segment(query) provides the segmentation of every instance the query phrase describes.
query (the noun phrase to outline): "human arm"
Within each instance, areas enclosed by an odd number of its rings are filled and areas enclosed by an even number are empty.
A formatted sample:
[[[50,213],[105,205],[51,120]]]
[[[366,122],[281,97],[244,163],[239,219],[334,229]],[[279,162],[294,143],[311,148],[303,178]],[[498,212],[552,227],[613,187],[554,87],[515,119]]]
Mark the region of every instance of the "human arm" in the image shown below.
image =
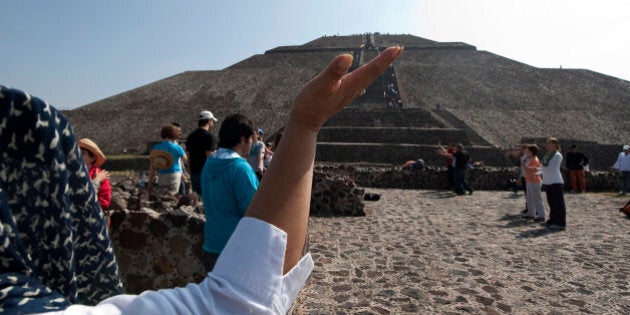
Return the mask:
[[[542,169],[545,170],[549,170],[560,169],[563,161],[563,155],[558,152],[556,152],[547,165],[548,166],[544,166],[543,164]]]
[[[346,73],[352,62],[351,55],[341,55],[335,58],[324,71],[308,83],[295,99],[290,117],[281,142],[274,154],[274,158],[245,215],[265,221],[288,233],[287,246],[283,270],[286,274],[300,259],[305,240],[310,206],[312,178],[317,134],[322,125],[335,114],[349,104],[356,95],[382,73],[402,52],[401,47],[391,47],[367,64],[350,73]]]
[[[218,144],[218,143],[214,135],[212,134],[210,134],[210,142],[207,149],[206,150],[206,157],[209,157],[216,152]]]

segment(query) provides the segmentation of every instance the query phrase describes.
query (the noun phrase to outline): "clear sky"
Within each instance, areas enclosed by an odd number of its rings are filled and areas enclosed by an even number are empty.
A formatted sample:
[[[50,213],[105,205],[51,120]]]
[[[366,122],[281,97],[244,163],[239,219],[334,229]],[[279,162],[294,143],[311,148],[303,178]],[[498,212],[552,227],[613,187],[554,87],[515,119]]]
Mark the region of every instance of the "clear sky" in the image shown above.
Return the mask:
[[[73,0],[40,1],[36,0],[3,0],[0,4],[0,84],[22,89],[64,109],[75,108],[187,70],[219,70],[250,56],[281,45],[299,45],[325,35],[345,35],[372,32],[415,35],[438,41],[462,41],[488,51],[538,67],[584,68],[630,80],[630,1],[620,0],[583,1],[579,0],[518,0],[391,0],[387,1],[359,0],[274,1],[172,0],[119,0],[97,1]]]

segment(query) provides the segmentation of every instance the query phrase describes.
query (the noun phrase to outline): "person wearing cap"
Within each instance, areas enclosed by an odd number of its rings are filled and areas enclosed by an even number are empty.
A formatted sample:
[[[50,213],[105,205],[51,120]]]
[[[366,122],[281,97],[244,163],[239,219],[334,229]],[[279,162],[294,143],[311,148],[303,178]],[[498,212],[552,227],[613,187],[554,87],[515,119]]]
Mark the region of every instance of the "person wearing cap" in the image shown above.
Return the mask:
[[[171,124],[167,124],[161,128],[161,136],[163,141],[153,146],[150,158],[151,162],[149,170],[148,187],[148,193],[151,194],[154,180],[153,179],[157,170],[158,176],[158,186],[171,194],[178,194],[182,176],[182,170],[180,162],[187,163],[187,158],[183,149],[179,144],[175,143],[178,133],[177,128]],[[155,161],[167,161],[167,164],[155,163]]]
[[[186,140],[186,151],[189,161],[189,172],[193,191],[200,195],[201,195],[201,173],[207,158],[215,152],[217,145],[217,141],[214,135],[209,131],[217,120],[211,111],[201,111],[198,116],[198,128],[189,135]]]
[[[106,170],[101,170],[100,166],[105,162],[106,158],[98,146],[94,142],[87,138],[83,138],[78,140],[79,147],[81,152],[82,158],[88,170],[89,176],[91,179],[97,193],[98,201],[102,210],[108,210],[110,205],[112,194],[111,185],[109,179],[109,174]]]
[[[566,155],[566,166],[569,171],[569,175],[572,192],[578,192],[582,193],[586,191],[585,168],[589,162],[588,158],[582,153],[577,150],[577,145],[573,144],[570,148],[570,150]]]
[[[630,145],[623,145],[623,151],[618,156],[618,158],[614,165],[611,167],[611,171],[616,170],[621,173],[622,184],[622,188],[619,193],[622,195],[626,195],[630,186]]]

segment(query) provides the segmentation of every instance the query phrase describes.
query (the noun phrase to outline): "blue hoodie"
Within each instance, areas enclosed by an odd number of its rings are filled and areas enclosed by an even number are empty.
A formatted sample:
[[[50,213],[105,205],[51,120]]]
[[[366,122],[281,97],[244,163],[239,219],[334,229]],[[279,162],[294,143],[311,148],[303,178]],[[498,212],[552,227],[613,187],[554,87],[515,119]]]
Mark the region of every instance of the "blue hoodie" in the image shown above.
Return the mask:
[[[201,173],[201,180],[202,196],[206,221],[204,228],[204,240],[203,249],[208,252],[220,254],[241,219],[246,211],[259,184],[259,181],[254,171],[246,160],[233,151],[225,148],[220,148],[217,152],[207,159]]]

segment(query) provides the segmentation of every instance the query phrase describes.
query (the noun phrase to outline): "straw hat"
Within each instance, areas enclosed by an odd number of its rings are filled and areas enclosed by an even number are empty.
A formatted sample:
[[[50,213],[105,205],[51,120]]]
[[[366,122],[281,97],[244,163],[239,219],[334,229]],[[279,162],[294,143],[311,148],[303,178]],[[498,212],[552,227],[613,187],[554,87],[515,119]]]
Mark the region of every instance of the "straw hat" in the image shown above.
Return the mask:
[[[105,156],[100,149],[94,142],[87,138],[83,138],[78,140],[78,144],[80,148],[84,149],[90,152],[94,155],[95,159],[94,163],[93,161],[93,166],[99,167],[106,161],[106,157]]]
[[[166,151],[157,149],[155,149],[150,152],[150,156],[149,156],[152,167],[158,170],[162,170],[167,169],[172,167],[174,163],[174,160],[172,155]]]

